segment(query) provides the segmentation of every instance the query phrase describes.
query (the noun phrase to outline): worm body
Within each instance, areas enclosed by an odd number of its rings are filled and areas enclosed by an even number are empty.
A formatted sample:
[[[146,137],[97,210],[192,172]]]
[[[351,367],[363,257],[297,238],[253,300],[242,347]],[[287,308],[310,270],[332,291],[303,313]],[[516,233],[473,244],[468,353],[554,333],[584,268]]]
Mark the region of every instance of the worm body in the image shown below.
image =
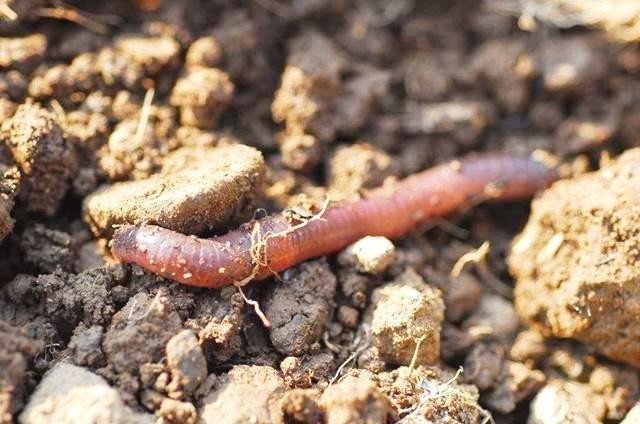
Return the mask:
[[[365,235],[378,235],[393,239],[402,236],[430,218],[444,215],[460,207],[486,199],[502,201],[515,200],[529,197],[558,178],[558,170],[532,159],[499,154],[475,156],[437,166],[409,177],[390,187],[382,187],[371,191],[362,199],[329,206],[320,217],[296,224],[291,222],[283,215],[274,215],[250,222],[224,235],[210,239],[201,239],[151,225],[123,226],[116,231],[112,244],[112,254],[121,261],[137,264],[153,272],[188,285],[216,288],[232,284],[243,284],[252,279],[262,279],[288,268],[307,259],[337,252]]]

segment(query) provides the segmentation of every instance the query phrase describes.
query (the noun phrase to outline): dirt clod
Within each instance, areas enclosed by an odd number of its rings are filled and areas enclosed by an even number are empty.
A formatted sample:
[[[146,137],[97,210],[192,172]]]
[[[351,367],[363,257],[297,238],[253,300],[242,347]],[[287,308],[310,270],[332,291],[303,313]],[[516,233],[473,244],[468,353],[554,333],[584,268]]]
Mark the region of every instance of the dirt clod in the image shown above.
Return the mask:
[[[359,197],[363,190],[381,186],[385,179],[393,174],[391,158],[383,152],[367,144],[360,143],[349,146],[344,146],[337,148],[331,157],[328,168],[329,178],[329,194],[332,200],[339,200]]]
[[[0,38],[0,68],[7,68],[16,69],[25,72],[30,72],[42,60],[47,48],[47,38],[41,34],[33,34],[22,38]]]
[[[282,402],[282,406],[285,419],[285,422],[293,424],[303,423],[318,424],[322,422],[323,413],[318,404],[320,393],[314,389],[293,389],[285,393]]]
[[[75,423],[86,422],[123,424],[128,423],[153,423],[153,415],[135,412],[125,405],[117,391],[109,386],[103,378],[83,368],[70,364],[60,363],[47,373],[36,389],[24,411],[19,415],[19,422],[25,424],[48,422],[49,423]]]
[[[22,408],[27,380],[27,372],[29,363],[36,354],[42,350],[44,346],[41,341],[37,341],[28,337],[26,330],[14,327],[5,322],[0,320],[0,371],[0,417],[0,422],[4,423],[8,423],[12,421],[12,415]]]
[[[283,423],[283,415],[280,405],[280,401],[285,391],[285,384],[275,369],[264,366],[250,366],[240,365],[234,367],[230,372],[221,376],[213,390],[202,401],[203,406],[200,410],[200,421],[205,424],[211,424],[223,422],[236,423],[251,421],[261,423],[270,423],[279,424]]]
[[[171,104],[180,108],[181,112],[180,119],[182,124],[186,126],[194,126],[200,128],[210,128],[215,126],[221,113],[227,108],[233,94],[234,86],[225,72],[215,68],[196,67],[189,69],[183,77],[177,81],[171,95]]]
[[[415,363],[424,365],[435,364],[439,358],[441,324],[444,318],[444,305],[440,291],[427,285],[415,271],[409,269],[394,281],[374,290],[372,297],[372,302],[368,315],[371,325],[371,335],[373,344],[379,351],[382,359],[389,364],[409,365],[416,354]]]
[[[72,270],[74,252],[72,244],[72,237],[67,233],[47,228],[40,224],[38,224],[33,227],[26,230],[21,239],[21,248],[24,253],[25,261],[39,271],[45,273],[50,273],[54,271],[58,268],[68,271]]]
[[[159,291],[155,298],[143,292],[141,292],[131,298],[125,307],[113,316],[112,322],[105,335],[102,346],[109,363],[117,372],[137,375],[141,365],[150,362],[157,362],[164,356],[166,343],[181,329],[181,322],[178,314],[174,311],[169,299]]]
[[[246,210],[253,200],[262,181],[265,170],[262,155],[255,149],[240,145],[212,149],[201,153],[201,159],[189,164],[183,170],[165,174],[159,174],[144,180],[118,183],[103,188],[86,198],[84,205],[84,217],[94,233],[98,235],[111,234],[114,225],[127,223],[132,224],[147,223],[154,224],[185,233],[197,233],[210,228],[219,228],[227,223],[229,219]]]
[[[76,158],[71,146],[62,138],[62,131],[56,120],[56,116],[36,104],[27,103],[20,106],[12,118],[3,122],[0,132],[0,136],[9,148],[23,176],[21,183],[19,198],[25,205],[28,210],[53,215],[56,211],[69,186],[69,182],[76,170]]]
[[[386,422],[391,410],[389,402],[383,395],[373,381],[362,378],[349,376],[340,382],[327,388],[322,395],[320,402],[324,411],[326,424],[346,423],[371,424],[382,424]]]
[[[172,399],[166,398],[162,400],[158,414],[160,417],[160,424],[195,424],[197,421],[197,411],[193,404],[186,402],[182,402]]]
[[[172,381],[170,387],[170,391],[183,391],[187,394],[192,394],[205,379],[207,375],[207,366],[206,361],[196,337],[191,330],[183,330],[171,338],[167,344],[166,351],[167,363],[172,375]]]
[[[540,390],[532,403],[528,424],[538,424],[557,423],[569,421],[591,423],[602,422],[605,416],[606,408],[605,401],[589,390],[588,386],[580,383],[562,380],[553,380]]]
[[[519,315],[529,324],[546,335],[576,339],[589,344],[608,357],[640,367],[640,334],[636,325],[628,318],[638,313],[640,289],[637,282],[640,269],[635,258],[639,255],[636,242],[638,231],[638,192],[635,188],[640,181],[640,150],[630,150],[615,162],[598,171],[557,183],[534,202],[529,222],[514,244],[509,261],[510,270],[517,279],[515,303]]]
[[[104,361],[104,355],[101,348],[101,343],[104,332],[103,327],[96,325],[87,328],[84,324],[80,324],[76,328],[67,348],[71,353],[73,363],[77,365],[94,367],[95,368]]]
[[[300,355],[306,352],[315,341],[320,339],[334,306],[334,299],[336,288],[336,279],[325,260],[317,260],[303,263],[287,271],[282,274],[283,282],[272,287],[263,305],[265,315],[271,324],[270,337],[275,348],[280,352],[287,355]]]

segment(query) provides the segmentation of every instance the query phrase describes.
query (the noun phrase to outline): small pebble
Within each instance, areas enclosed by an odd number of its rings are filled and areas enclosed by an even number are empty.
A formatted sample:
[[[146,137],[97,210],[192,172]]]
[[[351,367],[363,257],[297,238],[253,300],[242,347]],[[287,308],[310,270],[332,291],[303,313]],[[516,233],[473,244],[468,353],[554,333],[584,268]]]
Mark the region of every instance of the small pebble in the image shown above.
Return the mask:
[[[339,256],[338,260],[340,264],[346,266],[351,265],[361,272],[375,275],[384,272],[392,262],[394,258],[395,248],[391,241],[384,237],[368,236],[359,240],[345,249]]]

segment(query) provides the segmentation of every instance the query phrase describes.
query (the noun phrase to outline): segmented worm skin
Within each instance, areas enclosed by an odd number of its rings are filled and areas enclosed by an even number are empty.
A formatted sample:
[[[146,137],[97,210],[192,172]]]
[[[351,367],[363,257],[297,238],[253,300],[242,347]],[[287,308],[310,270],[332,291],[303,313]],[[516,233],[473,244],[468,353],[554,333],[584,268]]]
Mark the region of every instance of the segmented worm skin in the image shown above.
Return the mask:
[[[370,191],[364,199],[330,205],[320,219],[314,219],[292,229],[293,224],[282,215],[275,215],[245,224],[238,229],[212,239],[203,239],[150,225],[120,227],[115,233],[112,243],[112,254],[123,262],[134,263],[153,272],[188,285],[215,288],[255,279],[262,279],[288,268],[307,259],[336,252],[366,235],[384,236],[393,239],[402,236],[430,218],[444,215],[458,208],[488,199],[502,201],[528,198],[558,178],[557,170],[533,159],[516,157],[502,154],[474,156],[435,167],[409,177],[390,187],[383,187]],[[264,241],[259,256],[261,264],[256,264],[255,248],[256,240]]]

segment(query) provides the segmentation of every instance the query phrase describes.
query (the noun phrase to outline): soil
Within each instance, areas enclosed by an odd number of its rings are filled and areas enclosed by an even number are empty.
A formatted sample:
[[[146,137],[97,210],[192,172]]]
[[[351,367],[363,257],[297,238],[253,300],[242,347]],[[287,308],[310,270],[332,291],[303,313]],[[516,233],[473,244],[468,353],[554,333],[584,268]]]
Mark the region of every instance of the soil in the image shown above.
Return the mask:
[[[464,423],[621,422],[637,422],[640,398],[640,336],[635,325],[638,309],[638,185],[640,181],[640,81],[640,51],[636,44],[616,44],[604,32],[579,26],[560,28],[540,22],[537,31],[524,31],[518,18],[489,6],[496,2],[381,0],[232,1],[228,0],[138,0],[92,1],[6,0],[0,9],[0,423],[70,422],[82,415],[93,422],[226,423]],[[117,263],[109,254],[109,239],[117,225],[148,223],[203,237],[222,234],[253,218],[282,211],[302,220],[325,200],[357,199],[373,188],[466,153],[500,151],[523,155],[542,150],[567,166],[567,177],[528,202],[477,205],[431,222],[402,239],[364,238],[338,254],[302,263],[268,280],[215,290],[185,287],[134,266]]]

